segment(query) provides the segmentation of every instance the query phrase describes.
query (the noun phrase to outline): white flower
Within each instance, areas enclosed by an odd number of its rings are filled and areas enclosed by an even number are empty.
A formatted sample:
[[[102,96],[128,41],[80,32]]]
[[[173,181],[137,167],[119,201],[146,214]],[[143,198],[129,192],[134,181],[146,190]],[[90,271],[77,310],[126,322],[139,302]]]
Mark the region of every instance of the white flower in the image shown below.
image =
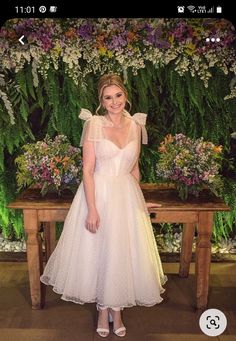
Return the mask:
[[[15,119],[14,114],[12,107],[12,105],[7,95],[7,94],[0,90],[0,97],[3,101],[9,115],[10,123],[12,125],[16,124],[15,123]]]

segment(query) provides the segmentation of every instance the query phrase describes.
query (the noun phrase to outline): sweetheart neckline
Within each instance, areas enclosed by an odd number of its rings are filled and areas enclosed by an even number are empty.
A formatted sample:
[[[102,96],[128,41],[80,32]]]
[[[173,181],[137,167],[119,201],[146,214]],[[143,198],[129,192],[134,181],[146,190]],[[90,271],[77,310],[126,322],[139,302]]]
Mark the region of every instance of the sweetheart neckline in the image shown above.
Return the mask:
[[[124,150],[130,143],[136,141],[134,139],[129,142],[122,148],[121,148],[112,141],[108,139],[106,139],[104,138],[103,140],[111,142],[112,144],[120,150]]]

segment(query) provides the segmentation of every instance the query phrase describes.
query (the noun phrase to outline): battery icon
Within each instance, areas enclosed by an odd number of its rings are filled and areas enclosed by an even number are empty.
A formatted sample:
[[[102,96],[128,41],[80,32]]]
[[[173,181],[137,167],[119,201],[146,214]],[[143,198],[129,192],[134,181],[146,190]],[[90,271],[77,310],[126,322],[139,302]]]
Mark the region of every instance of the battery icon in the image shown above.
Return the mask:
[[[217,6],[216,9],[216,13],[222,13],[222,7],[221,6]]]

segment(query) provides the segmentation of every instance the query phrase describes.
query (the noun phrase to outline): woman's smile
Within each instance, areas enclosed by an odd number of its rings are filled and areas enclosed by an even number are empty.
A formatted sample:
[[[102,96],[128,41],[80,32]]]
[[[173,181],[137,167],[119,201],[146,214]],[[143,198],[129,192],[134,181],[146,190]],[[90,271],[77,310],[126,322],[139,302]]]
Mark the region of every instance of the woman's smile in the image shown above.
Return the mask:
[[[105,88],[103,92],[102,103],[104,107],[109,113],[113,113],[113,110],[115,113],[120,112],[118,113],[122,112],[125,107],[126,102],[126,98],[125,94],[119,87],[115,85],[111,85],[111,86]]]

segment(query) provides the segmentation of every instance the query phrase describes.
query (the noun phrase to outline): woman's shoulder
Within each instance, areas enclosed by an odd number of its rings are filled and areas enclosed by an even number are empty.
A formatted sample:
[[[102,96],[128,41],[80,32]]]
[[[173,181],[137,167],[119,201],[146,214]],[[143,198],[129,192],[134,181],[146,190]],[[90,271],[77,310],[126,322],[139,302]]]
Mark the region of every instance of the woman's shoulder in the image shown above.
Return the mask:
[[[84,142],[84,140],[96,142],[101,140],[103,138],[102,131],[101,126],[102,128],[101,120],[99,115],[92,115],[92,114],[89,110],[85,109],[84,110],[80,112],[79,118],[86,121],[84,122],[83,128],[80,146],[82,146]]]
[[[132,117],[133,120],[136,124],[137,130],[139,132],[137,133],[142,135],[142,142],[143,144],[147,144],[148,142],[148,138],[146,129],[145,125],[146,125],[147,114],[143,113],[135,113]]]
[[[94,114],[94,115],[87,109],[82,108],[79,114],[79,118],[87,122],[84,122],[90,125],[93,124],[99,124],[101,122],[101,118],[100,115]]]
[[[145,126],[146,124],[147,114],[143,113],[135,113],[132,117],[133,120],[138,124],[142,126]]]

